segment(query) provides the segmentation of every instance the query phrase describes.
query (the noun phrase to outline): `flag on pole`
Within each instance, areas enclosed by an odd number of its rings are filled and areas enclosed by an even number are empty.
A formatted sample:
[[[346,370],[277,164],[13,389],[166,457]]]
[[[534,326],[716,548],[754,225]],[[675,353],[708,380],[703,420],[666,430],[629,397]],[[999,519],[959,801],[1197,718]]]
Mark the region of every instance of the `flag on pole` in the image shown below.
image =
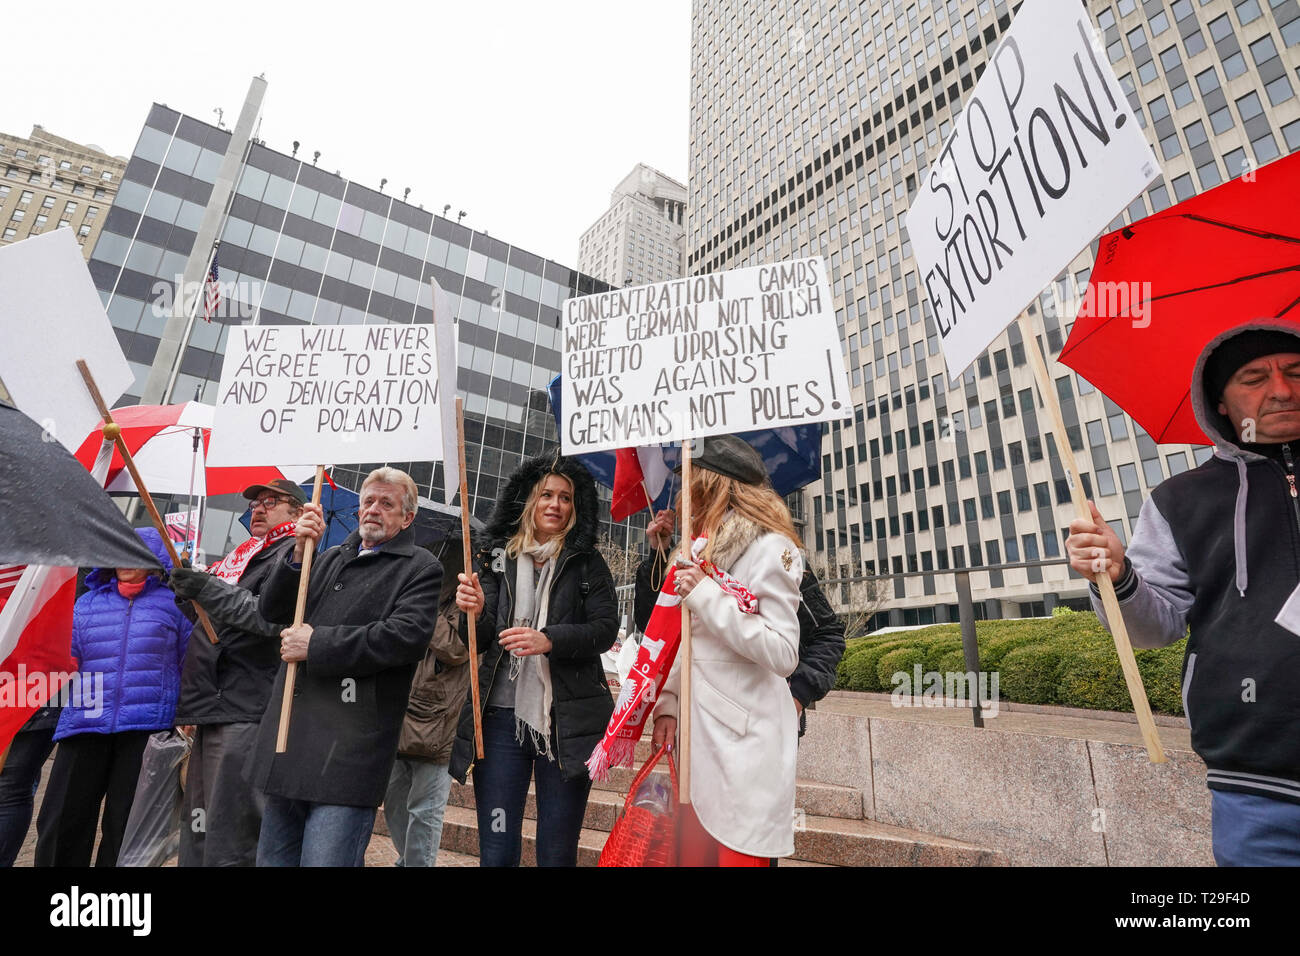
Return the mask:
[[[442,436],[441,452],[443,467],[444,501],[449,506],[459,489],[460,479],[460,460],[455,411],[455,403],[458,381],[457,333],[448,295],[431,276],[432,306],[438,376],[437,390]],[[468,502],[462,502],[462,507],[468,507]]]
[[[15,735],[33,714],[56,696],[78,666],[69,652],[78,568],[29,565],[0,565],[0,753],[7,748]],[[104,441],[91,473],[102,486],[112,457],[113,442]]]
[[[202,319],[209,324],[212,317],[216,314],[221,302],[219,287],[218,258],[218,247],[214,249],[209,271],[206,278],[203,292],[204,298],[204,307]]]
[[[650,505],[652,501],[657,500],[671,474],[659,446],[617,449],[613,493],[610,513],[612,521],[621,521]]]

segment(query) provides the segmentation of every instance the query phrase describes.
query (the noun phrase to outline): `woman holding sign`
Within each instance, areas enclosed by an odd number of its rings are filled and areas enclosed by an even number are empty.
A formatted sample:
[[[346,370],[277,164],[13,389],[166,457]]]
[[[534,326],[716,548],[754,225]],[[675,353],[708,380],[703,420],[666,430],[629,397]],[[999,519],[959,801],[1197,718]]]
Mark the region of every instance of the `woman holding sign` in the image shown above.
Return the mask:
[[[582,464],[554,454],[527,461],[512,475],[487,527],[476,575],[461,574],[456,601],[461,610],[479,615],[479,633],[496,636],[486,644],[480,668],[484,757],[475,764],[472,702],[464,704],[449,773],[463,783],[472,765],[482,866],[517,866],[520,860],[524,811],[530,780],[536,778],[537,866],[574,866],[590,785],[584,762],[603,735],[613,709],[600,655],[611,647],[617,634],[617,606],[612,575],[596,548],[598,507],[594,481]]]
[[[798,720],[786,677],[797,668],[799,648],[798,612],[803,564],[793,523],[783,500],[771,490],[761,457],[749,444],[731,434],[704,439],[702,454],[693,457],[690,498],[697,535],[692,544],[693,562],[677,561],[674,588],[692,617],[691,804],[682,806],[680,865],[767,866],[771,858],[792,855]],[[676,736],[681,657],[677,658],[654,707],[654,747]]]

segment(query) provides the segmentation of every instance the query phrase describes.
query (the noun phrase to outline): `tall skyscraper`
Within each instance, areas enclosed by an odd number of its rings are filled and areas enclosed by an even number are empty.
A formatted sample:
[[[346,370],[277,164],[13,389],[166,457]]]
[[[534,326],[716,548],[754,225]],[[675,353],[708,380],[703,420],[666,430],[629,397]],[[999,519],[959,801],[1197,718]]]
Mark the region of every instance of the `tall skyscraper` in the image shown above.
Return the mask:
[[[1014,323],[951,388],[903,222],[918,182],[938,152],[1018,4],[988,0],[794,0],[697,0],[694,5],[687,273],[694,274],[813,254],[827,258],[857,409],[855,421],[830,427],[824,440],[825,479],[805,490],[809,514],[805,541],[814,560],[833,574],[929,572],[1060,558],[1071,511],[1068,486],[1044,419],[1018,327]],[[1110,225],[1115,229],[1300,147],[1300,99],[1295,93],[1300,55],[1300,8],[1295,0],[1089,0],[1110,60],[1161,161],[1164,175]],[[1087,494],[1126,540],[1146,494],[1160,481],[1205,459],[1210,449],[1157,445],[1115,405],[1063,366],[1051,368]],[[1087,600],[1084,581],[1061,566],[973,574],[977,616],[1024,616]],[[1061,350],[1093,261],[1089,250],[1081,253],[1027,312],[1050,360]],[[910,624],[957,619],[952,574],[923,574],[893,580],[887,624]]]
[[[580,238],[578,269],[615,286],[638,285],[680,278],[684,273],[686,187],[648,165],[638,164],[614,189],[608,209]]]
[[[521,460],[558,444],[545,386],[560,367],[559,309],[566,297],[606,290],[607,286],[588,276],[254,141],[237,176],[228,214],[219,232],[220,310],[210,324],[195,321],[170,400],[214,400],[229,327],[252,321],[263,325],[417,323],[432,321],[430,277],[437,279],[459,317],[459,388],[465,397],[468,481],[472,513],[486,519],[508,476]],[[121,188],[88,264],[137,381],[121,404],[138,402],[166,322],[176,306],[176,290],[231,134],[156,103],[151,109],[124,174]],[[444,473],[440,462],[388,462],[410,472],[425,495],[441,503]],[[205,545],[215,553],[223,540],[241,540],[236,511],[215,512],[205,528]],[[335,473],[341,484],[355,488],[372,465],[339,467]],[[628,528],[607,524],[603,530],[623,540]]]

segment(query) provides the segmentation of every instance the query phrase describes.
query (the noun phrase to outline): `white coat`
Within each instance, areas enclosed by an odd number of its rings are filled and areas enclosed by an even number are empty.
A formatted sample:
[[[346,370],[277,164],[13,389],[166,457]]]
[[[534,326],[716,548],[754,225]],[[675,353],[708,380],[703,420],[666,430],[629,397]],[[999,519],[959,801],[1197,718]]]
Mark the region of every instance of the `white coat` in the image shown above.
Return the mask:
[[[735,851],[759,857],[779,857],[792,855],[796,780],[797,716],[786,678],[797,668],[799,648],[798,612],[803,564],[797,545],[783,535],[764,532],[727,565],[715,546],[714,560],[758,598],[758,613],[747,613],[711,578],[705,577],[683,602],[692,613],[691,802],[703,828],[718,842]],[[678,717],[681,658],[679,654],[655,704],[653,715]]]

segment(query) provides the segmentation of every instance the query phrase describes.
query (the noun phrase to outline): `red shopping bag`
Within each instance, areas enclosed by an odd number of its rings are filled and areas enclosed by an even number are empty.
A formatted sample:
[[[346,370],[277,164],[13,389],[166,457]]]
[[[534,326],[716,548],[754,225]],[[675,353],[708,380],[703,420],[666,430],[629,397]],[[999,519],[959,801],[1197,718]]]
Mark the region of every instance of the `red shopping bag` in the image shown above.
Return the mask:
[[[603,848],[598,865],[602,867],[667,867],[676,865],[676,824],[678,808],[678,783],[677,770],[670,748],[666,743],[646,763],[633,780],[626,798],[623,813],[615,824]],[[657,808],[637,804],[639,792],[657,763],[666,753],[671,781],[671,790],[666,807]],[[641,803],[652,802],[644,799],[647,795],[643,793]]]

